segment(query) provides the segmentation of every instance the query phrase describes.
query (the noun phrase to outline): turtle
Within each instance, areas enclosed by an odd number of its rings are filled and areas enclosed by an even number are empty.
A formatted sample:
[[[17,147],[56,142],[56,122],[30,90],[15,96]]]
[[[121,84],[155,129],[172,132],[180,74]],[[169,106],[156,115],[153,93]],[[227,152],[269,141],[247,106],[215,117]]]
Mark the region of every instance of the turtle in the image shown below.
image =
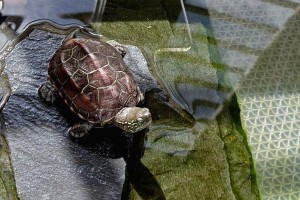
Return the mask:
[[[152,121],[151,114],[148,108],[142,107],[137,107],[144,101],[144,96],[133,76],[123,59],[126,52],[125,47],[114,41],[104,41],[99,38],[85,38],[67,37],[56,51],[50,61],[48,67],[48,80],[39,86],[38,93],[41,99],[47,103],[52,104],[58,99],[62,99],[69,108],[82,119],[83,123],[77,123],[68,129],[68,134],[73,138],[79,139],[87,136],[91,128],[95,126],[99,126],[104,127],[111,124],[116,126],[128,133],[135,133],[148,128]]]

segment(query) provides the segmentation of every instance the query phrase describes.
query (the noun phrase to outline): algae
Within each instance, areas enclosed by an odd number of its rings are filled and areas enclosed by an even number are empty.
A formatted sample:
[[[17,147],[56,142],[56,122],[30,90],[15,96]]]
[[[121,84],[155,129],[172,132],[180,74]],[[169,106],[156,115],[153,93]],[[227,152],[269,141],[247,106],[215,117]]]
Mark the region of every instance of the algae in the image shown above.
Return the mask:
[[[254,200],[259,199],[259,192],[258,187],[256,181],[256,177],[251,152],[248,146],[246,134],[242,128],[240,117],[240,110],[237,102],[235,94],[231,99],[230,104],[226,105],[222,112],[220,114],[217,119],[218,121],[220,131],[220,135],[224,143],[224,148],[227,155],[227,159],[230,171],[230,176],[232,189],[237,199],[241,199]]]

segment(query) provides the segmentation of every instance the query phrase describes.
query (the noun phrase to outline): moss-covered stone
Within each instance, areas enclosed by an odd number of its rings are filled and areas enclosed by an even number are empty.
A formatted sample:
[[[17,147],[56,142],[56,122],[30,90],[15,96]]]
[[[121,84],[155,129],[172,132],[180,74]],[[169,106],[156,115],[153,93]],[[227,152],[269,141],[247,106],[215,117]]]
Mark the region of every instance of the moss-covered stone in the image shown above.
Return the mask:
[[[13,171],[11,166],[10,157],[10,153],[8,145],[5,137],[4,134],[5,129],[4,128],[4,122],[1,114],[0,119],[1,126],[0,133],[0,199],[3,200],[16,200],[18,199],[17,194]]]
[[[154,1],[150,3],[145,1],[116,1],[108,1],[114,5],[105,15],[102,22],[92,25],[97,31],[107,37],[121,42],[135,45],[142,49],[147,58],[150,70],[173,100],[195,117],[198,121],[186,120],[186,116],[171,111],[163,105],[151,100],[145,102],[157,113],[152,113],[157,116],[148,134],[147,146],[144,156],[136,165],[136,169],[131,181],[133,190],[129,191],[129,199],[229,199],[257,199],[256,181],[252,178],[251,157],[247,148],[247,144],[233,120],[227,107],[217,120],[213,118],[219,113],[220,100],[218,90],[225,92],[230,92],[229,85],[220,80],[223,66],[217,53],[215,42],[211,37],[211,30],[204,26],[200,20],[187,25],[182,17],[180,1]],[[204,14],[203,10],[191,8],[190,12],[201,18]]]
[[[198,123],[192,128],[168,126],[166,121],[161,121],[151,128],[149,134],[149,138],[147,148],[142,159],[143,164],[150,170],[164,193],[163,197],[166,199],[234,199],[234,195],[231,189],[225,152],[223,150],[223,143],[219,136],[218,127],[216,121],[205,124]],[[154,188],[158,186],[149,180],[149,176],[144,177],[142,172],[139,177],[146,182],[148,186],[142,185],[140,187],[148,187],[148,199],[162,199],[162,195],[152,191],[161,191]],[[131,194],[131,199],[138,199],[142,196],[140,190],[138,189]]]
[[[231,105],[226,105],[224,109],[217,118],[219,126],[220,135],[224,143],[224,147],[227,155],[227,159],[230,171],[231,185],[237,199],[241,199],[254,200],[259,199],[259,191],[256,182],[256,178],[251,153],[248,147],[246,135],[242,128],[240,120],[240,112],[235,96],[234,96],[230,104]]]

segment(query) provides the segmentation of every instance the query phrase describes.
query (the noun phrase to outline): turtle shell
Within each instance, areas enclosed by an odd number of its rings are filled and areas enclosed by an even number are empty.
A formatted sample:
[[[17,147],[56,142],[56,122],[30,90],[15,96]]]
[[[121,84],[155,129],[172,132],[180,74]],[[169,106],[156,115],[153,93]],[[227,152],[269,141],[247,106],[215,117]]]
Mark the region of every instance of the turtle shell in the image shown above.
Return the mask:
[[[125,64],[120,54],[115,48],[108,44],[99,40],[83,39],[70,39],[63,44],[56,52],[50,61],[48,70],[49,76],[49,80],[58,92],[61,97],[73,112],[77,113],[81,118],[92,123],[99,123],[103,125],[112,121],[116,114],[124,107],[130,107],[135,106],[144,98],[131,73]]]

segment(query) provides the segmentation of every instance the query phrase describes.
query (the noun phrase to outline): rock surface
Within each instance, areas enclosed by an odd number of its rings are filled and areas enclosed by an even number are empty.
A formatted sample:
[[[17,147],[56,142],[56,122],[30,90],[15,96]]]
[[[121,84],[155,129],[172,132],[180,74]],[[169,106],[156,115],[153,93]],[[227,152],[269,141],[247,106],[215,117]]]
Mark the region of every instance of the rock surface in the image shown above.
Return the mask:
[[[72,113],[68,113],[63,105],[59,103],[55,106],[46,106],[39,98],[37,92],[38,88],[42,82],[46,81],[47,77],[47,65],[51,57],[63,40],[63,36],[52,34],[42,31],[34,30],[28,37],[19,43],[7,58],[5,71],[8,75],[12,87],[13,93],[3,112],[5,122],[7,131],[7,137],[11,152],[11,158],[15,176],[19,198],[32,200],[61,199],[120,199],[124,179],[125,165],[123,158],[127,151],[129,136],[120,134],[116,128],[112,127],[105,129],[97,128],[92,132],[87,142],[76,142],[71,140],[67,135],[67,130],[74,121],[74,117]],[[136,60],[131,66],[133,66],[140,61]],[[101,131],[103,134],[93,134]],[[139,52],[132,52],[132,54],[139,54]]]
[[[147,62],[142,53],[140,49],[135,46],[130,45],[126,45],[127,51],[127,53],[124,58],[125,64],[126,62],[129,68],[130,68],[133,75],[135,79],[138,83],[142,92],[144,93],[150,91],[153,89],[161,88],[160,87],[151,74],[149,70],[146,66],[147,66]]]

